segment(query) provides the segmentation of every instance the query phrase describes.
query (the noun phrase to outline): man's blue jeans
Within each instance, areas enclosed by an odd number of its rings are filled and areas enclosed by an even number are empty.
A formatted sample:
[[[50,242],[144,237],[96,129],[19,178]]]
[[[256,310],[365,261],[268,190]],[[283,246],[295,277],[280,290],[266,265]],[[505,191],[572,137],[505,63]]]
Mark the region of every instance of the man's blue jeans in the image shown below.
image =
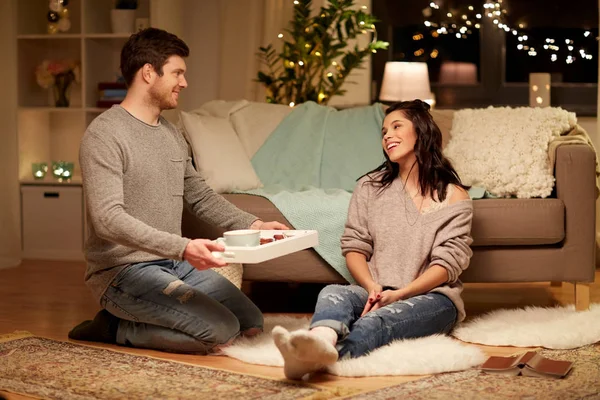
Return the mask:
[[[361,318],[360,316],[368,299],[368,292],[362,287],[355,285],[331,285],[324,288],[319,295],[314,315],[310,327],[324,326],[329,327],[336,331],[338,335],[337,347],[340,357],[358,357],[366,354],[397,339],[415,338],[427,336],[438,333],[448,333],[454,326],[457,316],[457,309],[449,298],[439,293],[432,293],[416,296],[406,300],[396,302],[366,314]]]
[[[160,260],[129,265],[112,281],[101,300],[101,306],[120,319],[117,334],[117,344],[163,350],[174,352],[185,352],[206,354],[216,346],[226,343],[237,336],[240,332],[252,328],[263,328],[263,316],[259,309],[234,285],[212,269],[200,271],[184,261]]]

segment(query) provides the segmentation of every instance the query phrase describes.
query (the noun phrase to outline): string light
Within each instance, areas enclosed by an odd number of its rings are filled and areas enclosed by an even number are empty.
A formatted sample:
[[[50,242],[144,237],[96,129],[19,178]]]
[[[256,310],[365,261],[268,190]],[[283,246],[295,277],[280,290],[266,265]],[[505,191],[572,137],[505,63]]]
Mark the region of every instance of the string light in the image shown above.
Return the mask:
[[[474,33],[468,28],[472,26],[477,29],[481,29],[481,23],[472,23],[472,20],[478,19],[482,19],[484,14],[487,15],[498,28],[517,37],[518,40],[517,49],[527,51],[529,56],[537,56],[538,52],[534,47],[530,46],[526,43],[529,39],[526,34],[519,34],[519,30],[527,28],[524,22],[518,23],[518,28],[513,28],[506,21],[507,10],[502,7],[503,0],[492,1],[488,0],[483,6],[483,12],[477,11],[473,5],[468,5],[466,9],[461,10],[441,11],[441,14],[434,14],[434,10],[439,10],[440,8],[436,1],[430,1],[429,8],[423,9],[423,15],[428,19],[423,22],[425,26],[431,29],[430,33],[432,37],[437,38],[441,35],[451,33],[458,39],[466,39],[468,35]],[[550,58],[552,62],[556,61],[558,57],[555,53],[561,49],[554,44],[556,39],[546,38],[545,43],[539,44],[544,51],[551,51]],[[565,61],[570,64],[579,59],[589,60],[593,58],[591,54],[587,54],[583,47],[580,51],[581,57],[576,58],[569,54]],[[570,52],[574,51],[574,41],[571,39],[566,39],[567,49]],[[412,39],[416,41],[425,37],[419,34],[414,34]],[[431,51],[428,56],[435,59],[438,55],[438,52]],[[587,30],[582,34],[585,38],[591,36],[591,31]],[[420,55],[424,54],[424,50],[420,49],[414,53]],[[444,21],[445,17],[450,18],[452,21]],[[443,22],[435,23],[436,20]],[[594,39],[599,40],[598,36]]]

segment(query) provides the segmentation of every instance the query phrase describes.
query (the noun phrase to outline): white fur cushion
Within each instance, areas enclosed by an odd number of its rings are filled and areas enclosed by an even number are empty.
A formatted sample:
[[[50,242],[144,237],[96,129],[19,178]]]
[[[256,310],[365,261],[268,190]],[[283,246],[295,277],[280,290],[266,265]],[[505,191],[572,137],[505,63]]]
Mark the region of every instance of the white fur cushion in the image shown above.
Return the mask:
[[[209,115],[200,115],[180,111],[181,125],[191,145],[196,166],[210,187],[218,193],[226,193],[236,190],[247,190],[262,187],[260,180],[256,174],[248,156],[243,148],[237,135],[228,119]]]
[[[451,138],[444,151],[445,155],[450,158],[459,175],[465,184],[483,187],[496,196],[515,196],[521,198],[546,197],[551,194],[554,184],[553,167],[548,156],[549,142],[576,125],[576,115],[559,108],[530,108],[490,107],[486,109],[466,109],[455,112],[451,132]]]

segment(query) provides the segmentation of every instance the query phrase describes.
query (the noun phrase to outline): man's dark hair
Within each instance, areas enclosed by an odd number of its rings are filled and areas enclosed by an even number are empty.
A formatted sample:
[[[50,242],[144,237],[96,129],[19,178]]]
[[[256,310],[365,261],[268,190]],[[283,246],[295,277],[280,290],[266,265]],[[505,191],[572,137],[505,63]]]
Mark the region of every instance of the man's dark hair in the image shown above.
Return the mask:
[[[166,63],[169,57],[174,56],[187,57],[189,54],[189,49],[185,42],[175,35],[163,30],[155,28],[148,28],[131,35],[123,47],[121,52],[120,67],[127,86],[130,86],[138,70],[148,63],[151,64],[160,77],[163,75],[163,67]]]

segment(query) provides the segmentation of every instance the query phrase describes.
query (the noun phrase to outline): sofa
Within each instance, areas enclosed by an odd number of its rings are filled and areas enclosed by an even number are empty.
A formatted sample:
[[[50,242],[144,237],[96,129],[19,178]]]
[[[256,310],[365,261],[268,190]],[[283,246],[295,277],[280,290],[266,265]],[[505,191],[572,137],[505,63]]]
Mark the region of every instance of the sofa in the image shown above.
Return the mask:
[[[472,227],[473,255],[469,268],[461,275],[462,282],[487,283],[530,282],[570,282],[574,284],[576,310],[583,310],[589,308],[590,286],[595,277],[595,248],[596,154],[592,147],[583,143],[575,143],[556,147],[554,170],[555,185],[550,196],[543,198],[485,198],[474,200],[474,214]],[[290,112],[288,107],[273,105],[252,105],[247,102],[214,102],[200,109],[185,114],[189,117],[208,118],[213,122],[201,121],[204,131],[199,133],[181,126],[191,146],[195,164],[211,184],[211,165],[210,154],[204,157],[196,152],[202,144],[214,139],[215,129],[228,128],[228,135],[237,134],[242,151],[249,161],[282,119]],[[258,264],[244,266],[243,279],[247,281],[332,283],[345,283],[345,279],[325,262],[314,249],[309,249]],[[214,178],[211,186],[237,207],[265,220],[274,220],[291,225],[284,215],[267,198],[238,192],[245,189],[243,181],[236,189],[215,183]],[[182,220],[182,232],[185,237],[214,239],[222,235],[222,230],[198,220],[185,211]],[[432,115],[442,131],[445,146],[449,141],[454,112],[450,110],[431,110]],[[252,169],[250,163],[238,167],[238,172]],[[252,187],[255,176],[246,177],[247,186]],[[216,168],[217,173],[223,173],[223,168]]]

